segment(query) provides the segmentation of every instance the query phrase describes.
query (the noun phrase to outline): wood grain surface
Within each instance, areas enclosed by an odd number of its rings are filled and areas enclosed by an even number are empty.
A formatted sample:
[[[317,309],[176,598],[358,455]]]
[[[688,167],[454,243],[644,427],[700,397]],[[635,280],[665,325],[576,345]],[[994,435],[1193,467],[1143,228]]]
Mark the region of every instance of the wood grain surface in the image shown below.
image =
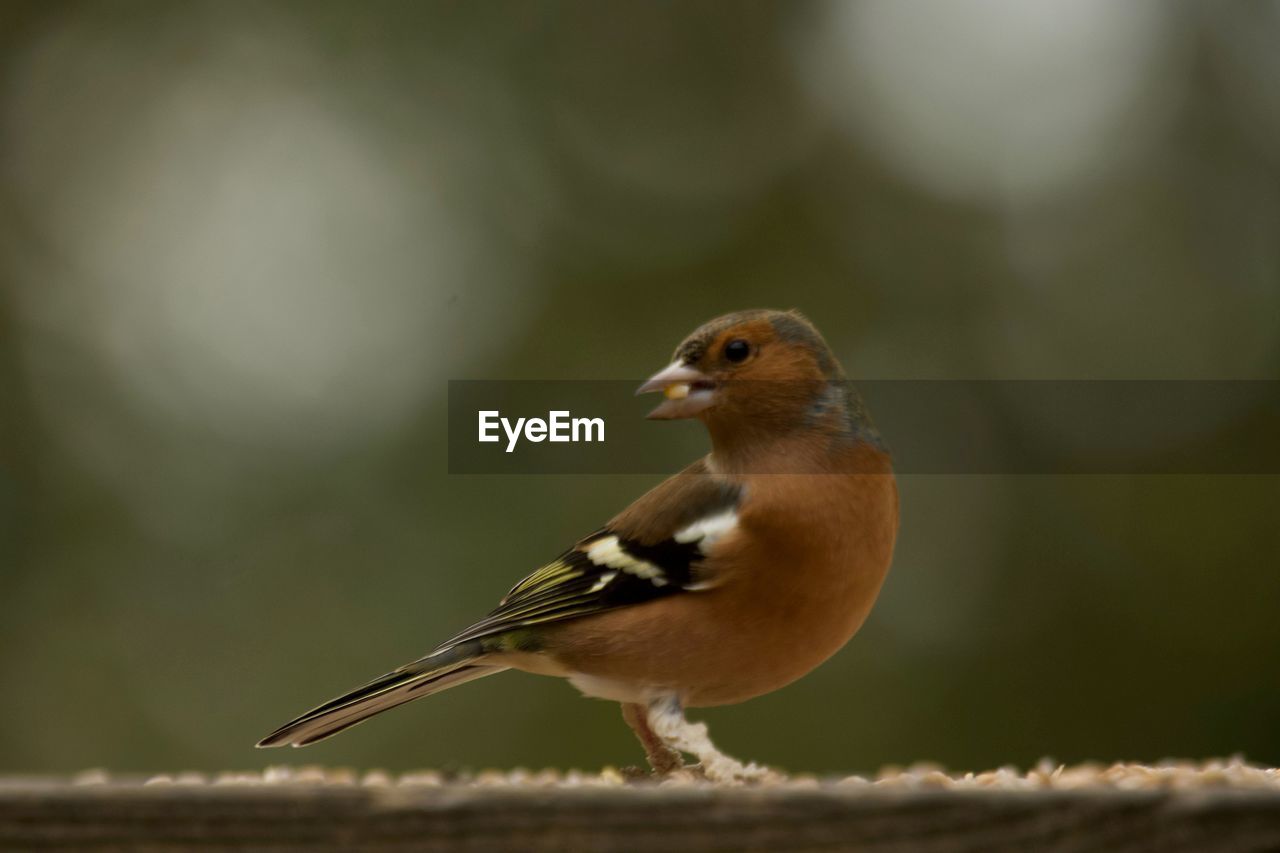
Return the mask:
[[[86,785],[54,780],[0,779],[0,850],[13,851],[504,851],[856,851],[931,853],[958,851],[1280,851],[1280,791],[1269,788],[1018,790],[886,790],[871,786],[823,784],[744,788],[638,785],[613,786],[341,785],[147,785],[119,781]]]

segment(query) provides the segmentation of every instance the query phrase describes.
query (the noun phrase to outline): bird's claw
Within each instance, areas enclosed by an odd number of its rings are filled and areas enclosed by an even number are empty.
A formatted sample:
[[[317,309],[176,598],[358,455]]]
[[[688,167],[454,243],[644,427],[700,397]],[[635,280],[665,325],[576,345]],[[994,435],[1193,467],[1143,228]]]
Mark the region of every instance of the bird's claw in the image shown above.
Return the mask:
[[[666,782],[681,783],[704,782],[726,785],[743,785],[766,784],[780,781],[785,778],[783,774],[771,768],[753,763],[744,765],[725,756],[716,760],[685,765],[679,768],[663,773],[654,772],[654,777]]]

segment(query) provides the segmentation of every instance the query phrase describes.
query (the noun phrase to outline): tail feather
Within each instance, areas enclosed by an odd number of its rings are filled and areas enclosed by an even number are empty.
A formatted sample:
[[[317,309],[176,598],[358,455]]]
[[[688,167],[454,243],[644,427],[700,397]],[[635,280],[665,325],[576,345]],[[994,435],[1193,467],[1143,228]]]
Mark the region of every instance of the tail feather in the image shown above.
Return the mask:
[[[259,748],[289,745],[304,746],[326,738],[381,712],[420,697],[430,695],[460,684],[502,671],[508,667],[483,664],[483,652],[478,641],[460,645],[403,666],[343,695],[321,705],[280,727],[256,744]]]

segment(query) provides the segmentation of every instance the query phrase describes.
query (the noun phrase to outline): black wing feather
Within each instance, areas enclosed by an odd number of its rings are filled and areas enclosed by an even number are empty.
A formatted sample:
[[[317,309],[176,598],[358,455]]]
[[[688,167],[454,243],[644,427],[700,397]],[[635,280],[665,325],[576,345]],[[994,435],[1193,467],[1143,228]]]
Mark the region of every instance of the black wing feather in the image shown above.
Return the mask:
[[[588,615],[684,592],[696,582],[696,569],[704,557],[697,541],[679,542],[669,539],[649,546],[624,538],[606,529],[587,539],[519,582],[490,614],[439,646],[437,652],[471,640],[494,636],[524,627]],[[587,554],[591,546],[608,537],[616,537],[620,552],[659,570],[656,577],[647,577],[594,562]]]

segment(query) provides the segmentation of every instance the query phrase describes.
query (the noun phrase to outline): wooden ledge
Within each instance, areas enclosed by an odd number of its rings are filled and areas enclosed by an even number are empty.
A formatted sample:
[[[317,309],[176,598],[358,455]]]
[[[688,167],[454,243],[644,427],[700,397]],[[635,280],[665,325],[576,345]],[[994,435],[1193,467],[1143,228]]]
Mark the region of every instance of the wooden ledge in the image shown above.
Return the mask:
[[[724,787],[701,784],[622,784],[609,777],[518,778],[506,785],[493,781],[445,782],[427,775],[395,782],[379,776],[344,782],[298,780],[303,776],[229,777],[217,783],[190,778],[146,784],[141,780],[0,778],[0,850],[169,851],[578,851],[906,851],[924,853],[959,851],[1280,851],[1280,772],[1252,768],[1254,775],[1244,779],[1203,772],[1156,784],[1055,786],[964,785],[964,777],[950,777],[956,784],[930,784],[920,772],[895,787],[893,778],[839,782],[803,780],[760,787]]]

